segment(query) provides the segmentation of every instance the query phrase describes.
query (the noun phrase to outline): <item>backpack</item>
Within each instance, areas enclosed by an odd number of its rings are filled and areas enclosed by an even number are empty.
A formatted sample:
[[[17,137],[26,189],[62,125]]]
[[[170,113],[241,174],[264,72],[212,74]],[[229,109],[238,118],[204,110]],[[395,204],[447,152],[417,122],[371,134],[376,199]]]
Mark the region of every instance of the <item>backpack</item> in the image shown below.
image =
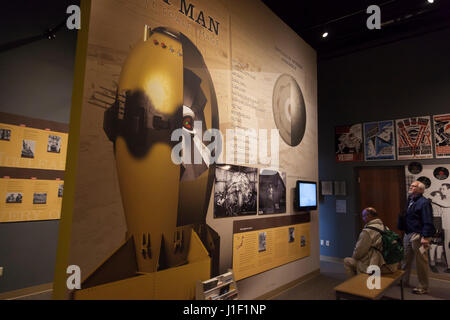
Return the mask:
[[[382,251],[374,247],[375,249],[379,250],[382,254],[387,265],[397,263],[403,260],[404,254],[404,250],[402,242],[400,236],[385,227],[383,231],[379,229],[374,227],[367,226],[366,228],[369,229],[374,230],[380,233],[382,237],[383,250]]]

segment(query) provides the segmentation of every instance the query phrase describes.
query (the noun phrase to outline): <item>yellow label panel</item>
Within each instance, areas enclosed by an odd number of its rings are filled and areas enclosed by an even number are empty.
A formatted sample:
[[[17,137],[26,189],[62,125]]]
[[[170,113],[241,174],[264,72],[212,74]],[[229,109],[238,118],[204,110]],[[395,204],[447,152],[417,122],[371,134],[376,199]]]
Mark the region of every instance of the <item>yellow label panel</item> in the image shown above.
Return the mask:
[[[36,169],[59,170],[65,170],[66,155],[67,149],[68,134],[64,133],[6,124],[0,122],[0,167],[12,167]]]
[[[45,180],[23,179],[14,179],[0,178],[0,222],[36,221],[37,220],[52,220],[60,218],[64,181],[60,180]]]
[[[239,233],[233,234],[233,269],[236,281],[268,270],[310,255],[310,223],[299,224]]]

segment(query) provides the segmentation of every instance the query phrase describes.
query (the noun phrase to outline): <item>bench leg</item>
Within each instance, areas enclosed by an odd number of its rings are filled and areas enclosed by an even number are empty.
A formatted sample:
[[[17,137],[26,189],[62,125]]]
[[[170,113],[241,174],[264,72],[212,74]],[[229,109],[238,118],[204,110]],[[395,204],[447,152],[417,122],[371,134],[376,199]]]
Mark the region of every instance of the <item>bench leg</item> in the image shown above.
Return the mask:
[[[403,282],[403,278],[401,278],[400,282],[401,296],[401,300],[404,300],[404,289]]]

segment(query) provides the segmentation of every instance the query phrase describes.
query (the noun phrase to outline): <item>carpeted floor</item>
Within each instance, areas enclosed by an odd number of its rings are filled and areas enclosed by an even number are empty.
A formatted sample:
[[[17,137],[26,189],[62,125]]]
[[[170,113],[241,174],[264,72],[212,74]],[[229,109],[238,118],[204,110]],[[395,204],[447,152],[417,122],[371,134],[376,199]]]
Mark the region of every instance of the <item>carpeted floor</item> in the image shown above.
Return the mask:
[[[346,276],[343,265],[344,264],[335,262],[321,261],[320,270],[321,268],[321,274],[292,288],[287,290],[272,298],[275,300],[335,300],[335,295],[333,288],[342,282],[346,280]],[[450,300],[450,282],[430,278],[430,290],[429,294],[423,295],[416,295],[411,292],[412,288],[404,287],[404,300]],[[400,299],[400,286],[394,286],[386,291],[386,298]],[[417,276],[411,275],[410,284],[414,287],[417,283]]]

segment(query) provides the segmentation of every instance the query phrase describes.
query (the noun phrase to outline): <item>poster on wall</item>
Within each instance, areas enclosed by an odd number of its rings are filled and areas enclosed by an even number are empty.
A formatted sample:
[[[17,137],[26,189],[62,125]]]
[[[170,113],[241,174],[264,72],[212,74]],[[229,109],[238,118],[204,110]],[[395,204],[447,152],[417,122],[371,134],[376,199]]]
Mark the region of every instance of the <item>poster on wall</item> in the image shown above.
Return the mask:
[[[63,180],[57,180],[23,179],[0,178],[0,193],[3,199],[0,199],[0,222],[16,222],[25,221],[54,220],[60,218],[62,201],[62,192]]]
[[[440,115],[433,115],[434,125],[435,152],[437,158],[450,158],[450,114],[444,114]]]
[[[79,38],[87,51],[78,52],[77,57],[84,57],[85,71],[77,79],[80,90],[73,94],[82,102],[73,106],[74,116],[80,124],[79,146],[76,151],[77,166],[68,163],[68,168],[75,168],[76,185],[66,186],[64,198],[73,200],[65,207],[74,216],[61,233],[71,253],[61,253],[60,265],[76,264],[90,277],[85,283],[98,283],[97,274],[107,264],[133,265],[141,275],[118,280],[114,275],[105,280],[109,286],[98,286],[75,291],[74,299],[100,296],[108,290],[108,297],[143,299],[193,299],[189,295],[195,287],[195,279],[210,278],[209,260],[214,267],[218,256],[211,245],[210,237],[229,239],[229,230],[223,227],[230,219],[213,219],[257,214],[258,168],[267,168],[293,175],[301,171],[309,180],[317,180],[317,114],[316,53],[259,1],[186,1],[90,0],[90,17],[82,20]],[[55,296],[66,298],[66,270],[56,270]],[[155,284],[145,291],[126,290],[122,287],[143,281]],[[118,262],[110,257],[119,249],[128,250],[130,260]],[[58,139],[47,138],[46,152],[58,155]],[[201,260],[201,268],[188,258],[191,252],[206,253]],[[283,210],[283,203],[291,203],[287,192],[286,199],[280,201],[274,210]],[[246,145],[239,145],[240,138],[245,136]],[[237,139],[227,134],[233,130]],[[71,202],[84,205],[71,207]],[[125,248],[123,242],[125,232],[127,236]],[[219,261],[230,261],[227,256]]]
[[[433,158],[431,125],[431,116],[424,116],[422,117],[414,117],[396,120],[397,144],[397,160],[416,159],[422,159]]]
[[[216,167],[215,178],[214,201],[214,218],[232,217],[256,214],[257,204],[257,192],[256,188],[257,180],[257,169],[248,167],[229,165],[220,165]]]
[[[392,120],[387,121],[382,121],[376,122],[364,123],[364,147],[365,161],[386,160],[395,160],[395,147],[394,128],[394,124]]]
[[[259,178],[259,214],[286,213],[286,173],[272,170],[262,169],[261,168]]]
[[[65,170],[68,135],[67,133],[58,132],[8,124],[0,123],[0,159],[0,167],[9,167],[54,170]]]
[[[336,160],[337,162],[358,161],[363,161],[363,145],[362,124],[353,124],[355,125],[337,126],[335,128],[335,146]]]
[[[417,166],[416,164],[405,166],[405,170],[407,190],[412,182],[419,181],[425,185],[425,190],[423,196],[429,199],[431,203],[433,211],[433,219],[436,232],[431,241],[429,260],[430,268],[433,274],[438,274],[446,277],[450,280],[450,179],[449,175],[450,169],[450,165],[446,164],[428,165]]]

